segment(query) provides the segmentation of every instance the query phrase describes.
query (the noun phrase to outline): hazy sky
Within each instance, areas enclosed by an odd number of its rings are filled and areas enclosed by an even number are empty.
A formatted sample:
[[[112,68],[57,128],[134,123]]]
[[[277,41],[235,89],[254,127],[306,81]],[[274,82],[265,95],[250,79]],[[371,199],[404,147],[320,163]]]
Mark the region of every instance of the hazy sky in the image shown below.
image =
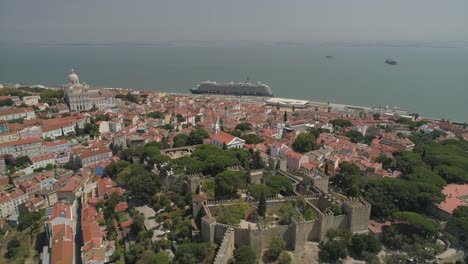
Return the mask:
[[[4,0],[0,0],[0,42],[38,42],[51,41],[66,42],[93,41],[97,42],[120,41],[124,42],[131,41],[204,40],[263,40],[270,41],[385,40],[455,40],[468,41],[468,0],[165,0]]]

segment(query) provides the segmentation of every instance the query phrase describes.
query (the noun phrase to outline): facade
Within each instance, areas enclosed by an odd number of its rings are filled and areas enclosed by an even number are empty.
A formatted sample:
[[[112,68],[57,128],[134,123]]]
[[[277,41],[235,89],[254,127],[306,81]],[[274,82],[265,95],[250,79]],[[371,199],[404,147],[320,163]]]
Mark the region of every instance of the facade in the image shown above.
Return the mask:
[[[18,133],[14,132],[8,132],[10,133],[0,134],[0,143],[15,141],[20,139],[20,137]]]
[[[71,112],[72,111],[80,111],[89,110],[94,107],[101,108],[108,108],[115,107],[114,97],[103,89],[92,88],[88,85],[84,83],[82,85],[79,81],[79,76],[72,70],[68,77],[69,84],[63,86],[65,95],[65,100]]]
[[[39,100],[41,99],[40,96],[34,95],[32,96],[24,96],[22,100],[24,104],[27,104],[25,105],[31,106],[39,104]]]
[[[44,154],[31,158],[32,164],[33,162],[32,167],[33,169],[44,168],[48,165],[50,164],[54,165],[56,164],[55,155],[51,153],[48,153]]]
[[[0,217],[5,218],[14,214],[19,214],[19,210],[18,207],[22,204],[29,200],[27,194],[22,190],[18,189],[14,192],[9,194],[4,194],[0,196]]]
[[[35,112],[32,108],[28,107],[29,108],[20,108],[4,109],[0,110],[0,120],[10,121],[13,120],[23,119],[28,120],[36,118]]]
[[[29,139],[25,139],[9,142],[0,143],[0,155],[10,154],[15,157],[24,156],[29,156],[30,158],[38,156],[47,153],[47,148],[43,144],[41,138],[31,138]]]
[[[105,146],[98,146],[100,147],[88,148],[82,148],[74,150],[74,159],[76,164],[83,167],[88,167],[91,165],[99,164],[101,162],[110,160],[112,157],[112,150],[111,150]]]
[[[222,148],[225,145],[227,149],[234,148],[242,148],[245,143],[245,140],[244,140],[222,131],[218,131],[220,132],[214,134],[210,136],[211,142],[211,143],[216,145],[217,146]]]
[[[18,132],[19,136],[21,139],[40,138],[42,137],[42,128],[38,126],[34,126],[32,127],[28,127]]]

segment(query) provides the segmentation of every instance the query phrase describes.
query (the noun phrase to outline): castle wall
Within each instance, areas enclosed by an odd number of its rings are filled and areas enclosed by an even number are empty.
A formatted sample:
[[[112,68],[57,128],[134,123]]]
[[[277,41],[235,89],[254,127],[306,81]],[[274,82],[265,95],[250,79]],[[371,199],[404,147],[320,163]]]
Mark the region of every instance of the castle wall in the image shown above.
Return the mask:
[[[306,221],[296,222],[294,219],[293,222],[291,226],[290,225],[291,249],[294,250],[299,251],[304,249],[304,245],[306,241],[311,240],[312,235],[314,228],[317,224],[316,220],[310,221]]]
[[[226,264],[230,261],[229,260],[233,258],[234,252],[234,236],[235,238],[234,231],[231,229],[226,231],[222,239],[222,241],[214,260],[213,264]]]
[[[318,189],[324,193],[328,193],[328,189],[329,181],[328,177],[317,177],[313,179],[313,185]]]
[[[336,216],[332,214],[323,214],[319,217],[320,219],[321,226],[318,236],[319,234],[318,240],[322,240],[330,229],[337,229],[335,228],[346,229],[347,227],[347,220],[348,220],[346,215],[336,215]]]
[[[317,208],[323,211],[331,205],[333,201],[331,198],[325,195],[326,196],[320,196],[316,204]]]
[[[262,181],[263,175],[264,175],[263,170],[253,170],[255,171],[251,171],[249,176],[251,185],[252,184],[261,184],[261,179]]]
[[[220,244],[222,241],[226,232],[230,227],[230,226],[218,223],[216,223],[214,227],[214,241],[216,244]]]

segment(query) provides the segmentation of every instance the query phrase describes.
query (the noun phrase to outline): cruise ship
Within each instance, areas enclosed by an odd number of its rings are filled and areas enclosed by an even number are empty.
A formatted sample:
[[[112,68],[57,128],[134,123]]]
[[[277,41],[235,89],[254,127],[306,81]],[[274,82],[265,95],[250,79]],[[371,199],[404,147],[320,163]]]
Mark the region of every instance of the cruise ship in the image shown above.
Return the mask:
[[[274,97],[269,86],[260,82],[256,83],[252,83],[248,81],[244,82],[219,83],[212,81],[206,81],[201,83],[194,88],[189,90],[194,94],[223,94],[227,95],[250,96],[259,96]]]

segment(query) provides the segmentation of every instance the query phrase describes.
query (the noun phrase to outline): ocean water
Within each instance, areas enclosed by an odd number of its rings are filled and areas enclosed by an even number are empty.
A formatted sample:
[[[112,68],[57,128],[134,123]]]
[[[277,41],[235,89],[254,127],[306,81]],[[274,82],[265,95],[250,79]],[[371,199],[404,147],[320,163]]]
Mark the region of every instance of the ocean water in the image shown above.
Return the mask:
[[[210,43],[159,43],[155,44],[129,43],[91,44],[87,43],[65,44],[0,44],[0,83],[23,83],[56,86],[64,84],[69,70],[74,68],[81,80],[91,85],[175,92],[189,92],[188,89],[205,80],[212,80],[220,82],[241,81],[247,78],[269,84],[276,96],[357,105],[395,106],[409,109],[424,116],[462,121],[468,121],[468,46],[458,45],[416,45],[333,43]],[[394,66],[383,63],[389,57],[399,62]],[[327,60],[326,55],[333,55]]]

